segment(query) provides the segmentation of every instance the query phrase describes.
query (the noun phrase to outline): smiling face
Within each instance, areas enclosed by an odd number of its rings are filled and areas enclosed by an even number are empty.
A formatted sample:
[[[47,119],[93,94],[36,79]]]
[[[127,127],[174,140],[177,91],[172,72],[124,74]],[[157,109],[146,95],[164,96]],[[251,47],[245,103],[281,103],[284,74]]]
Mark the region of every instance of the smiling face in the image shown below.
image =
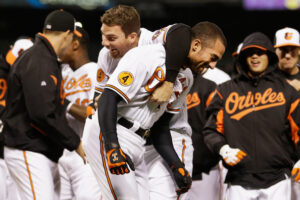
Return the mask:
[[[102,38],[102,45],[108,49],[109,49],[110,53],[110,55],[114,58],[120,58],[124,56],[129,50],[137,45],[137,34],[134,32],[129,34],[127,37],[119,25],[109,26],[105,24],[102,24],[101,28]]]
[[[263,73],[267,68],[269,64],[269,59],[266,51],[263,50],[258,48],[250,48],[246,50],[245,51],[246,57],[246,61],[248,65],[249,69],[250,72],[255,75],[259,75]]]
[[[186,65],[186,67],[189,67],[194,73],[201,74],[201,72],[205,69],[209,68],[214,69],[218,61],[223,55],[225,51],[225,47],[223,43],[222,43],[220,39],[215,40],[215,44],[207,47],[203,47],[203,45],[201,45],[201,41],[199,39],[195,39],[194,41],[193,39],[191,46]]]

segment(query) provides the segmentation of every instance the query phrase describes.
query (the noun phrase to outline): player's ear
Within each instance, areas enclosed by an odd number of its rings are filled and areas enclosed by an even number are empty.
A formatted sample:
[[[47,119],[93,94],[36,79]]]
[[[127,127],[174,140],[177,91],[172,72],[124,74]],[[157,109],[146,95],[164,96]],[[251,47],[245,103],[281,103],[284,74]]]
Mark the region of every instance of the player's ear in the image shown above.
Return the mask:
[[[132,43],[136,41],[137,36],[138,36],[136,32],[133,32],[129,34],[128,37],[128,38]]]
[[[202,45],[201,40],[196,38],[196,39],[193,40],[191,46],[191,50],[194,52],[198,52],[202,49]]]
[[[77,50],[80,46],[80,44],[78,40],[73,40],[72,43],[72,48],[73,50]]]

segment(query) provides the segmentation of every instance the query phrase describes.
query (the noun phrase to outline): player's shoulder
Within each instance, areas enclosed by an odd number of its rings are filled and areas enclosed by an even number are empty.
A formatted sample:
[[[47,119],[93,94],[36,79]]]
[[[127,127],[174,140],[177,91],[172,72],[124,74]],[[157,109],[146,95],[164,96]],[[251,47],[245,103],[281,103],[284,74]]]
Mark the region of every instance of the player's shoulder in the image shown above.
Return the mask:
[[[162,44],[149,44],[151,45],[140,46],[133,48],[126,53],[125,56],[143,56],[141,57],[152,59],[154,55],[165,54],[165,49]]]

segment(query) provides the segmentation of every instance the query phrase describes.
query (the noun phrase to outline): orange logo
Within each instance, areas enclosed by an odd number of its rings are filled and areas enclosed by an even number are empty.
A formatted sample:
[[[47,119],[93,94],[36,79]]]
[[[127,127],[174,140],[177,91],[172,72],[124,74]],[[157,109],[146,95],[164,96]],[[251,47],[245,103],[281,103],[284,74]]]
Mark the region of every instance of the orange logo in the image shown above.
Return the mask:
[[[65,94],[67,96],[72,95],[76,93],[89,91],[91,88],[92,83],[90,78],[89,78],[87,73],[76,80],[74,77],[69,80],[68,81],[65,86],[65,90],[74,90]]]
[[[187,109],[189,109],[198,105],[202,102],[201,101],[199,97],[197,92],[195,92],[191,94],[189,93],[186,98],[187,100]]]
[[[285,104],[286,100],[282,92],[274,92],[273,93],[272,88],[267,88],[264,93],[259,93],[252,94],[252,92],[248,92],[247,96],[241,96],[236,92],[234,92],[230,93],[230,94],[226,100],[225,105],[225,111],[229,114],[233,114],[230,118],[232,119],[239,120],[252,112],[270,108],[273,107],[279,106]]]
[[[291,40],[293,35],[293,33],[286,32],[285,35],[285,39],[287,40]]]
[[[104,79],[105,75],[105,74],[102,69],[98,69],[97,74],[97,81],[100,82]]]

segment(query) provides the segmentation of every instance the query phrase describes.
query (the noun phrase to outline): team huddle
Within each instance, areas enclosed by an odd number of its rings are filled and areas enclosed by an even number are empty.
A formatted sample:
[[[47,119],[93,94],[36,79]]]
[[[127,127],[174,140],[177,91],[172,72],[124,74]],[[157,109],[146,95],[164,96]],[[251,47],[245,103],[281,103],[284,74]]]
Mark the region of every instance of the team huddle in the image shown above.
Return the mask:
[[[300,36],[297,30],[285,27],[276,32],[274,45],[264,33],[256,32],[248,35],[233,55],[235,73],[231,77],[215,66],[225,52],[227,41],[222,31],[216,24],[206,21],[200,22],[191,27],[181,23],[175,23],[155,31],[151,31],[141,27],[139,14],[133,6],[118,5],[107,10],[101,17],[102,47],[96,64],[90,60],[88,54],[89,35],[81,23],[76,21],[73,15],[63,10],[55,10],[46,17],[42,33],[38,33],[33,41],[27,37],[18,38],[7,54],[0,57],[0,106],[1,132],[0,187],[0,199],[15,200],[100,200],[194,200],[198,199],[209,200],[295,200],[300,198],[300,140],[300,72],[297,65],[300,47]]]

